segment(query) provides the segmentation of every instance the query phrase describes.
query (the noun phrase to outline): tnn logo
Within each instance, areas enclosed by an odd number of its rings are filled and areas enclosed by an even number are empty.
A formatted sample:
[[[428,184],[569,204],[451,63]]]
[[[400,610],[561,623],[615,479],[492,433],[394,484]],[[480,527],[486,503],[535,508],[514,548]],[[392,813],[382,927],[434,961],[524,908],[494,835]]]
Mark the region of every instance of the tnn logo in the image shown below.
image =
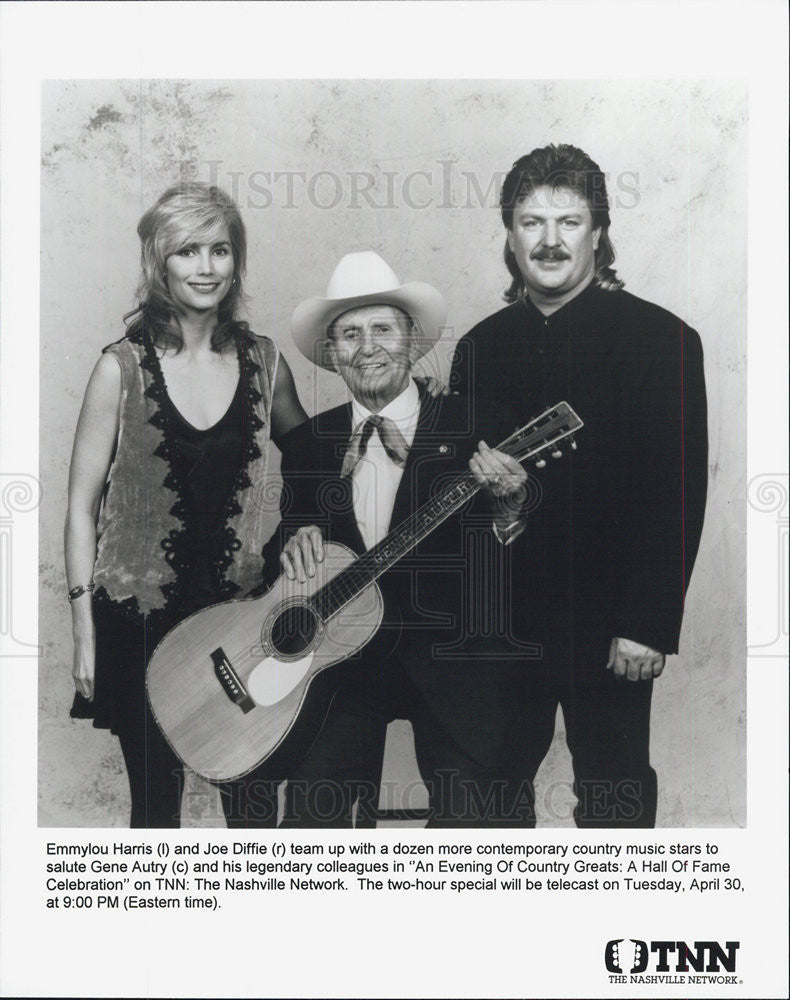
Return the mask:
[[[687,972],[691,970],[698,972],[735,972],[737,952],[740,946],[739,941],[727,941],[723,948],[717,941],[695,941],[693,947],[682,941],[653,941],[649,943],[636,939],[615,939],[607,943],[605,951],[605,962],[607,970],[612,973],[641,973],[647,969],[650,953],[657,954],[656,972]],[[675,964],[670,966],[670,954]]]

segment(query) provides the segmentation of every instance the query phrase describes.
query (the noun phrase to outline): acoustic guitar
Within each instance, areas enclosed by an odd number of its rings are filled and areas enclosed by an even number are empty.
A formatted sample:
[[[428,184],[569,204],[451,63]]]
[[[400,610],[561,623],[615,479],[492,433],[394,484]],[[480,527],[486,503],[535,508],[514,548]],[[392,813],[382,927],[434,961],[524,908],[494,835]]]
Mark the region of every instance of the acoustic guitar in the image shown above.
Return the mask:
[[[268,759],[283,743],[300,716],[311,682],[320,672],[358,653],[374,636],[383,618],[383,600],[376,580],[440,524],[467,503],[481,488],[469,471],[452,478],[447,486],[364,554],[359,556],[342,544],[324,543],[325,557],[314,577],[301,584],[283,574],[261,597],[236,599],[207,607],[181,622],[159,643],[149,663],[146,680],[148,697],[154,717],[175,753],[191,769],[211,781],[225,781],[240,777]],[[583,424],[572,408],[562,401],[516,431],[497,447],[523,463],[533,458],[539,468],[546,464],[545,452],[560,458],[558,443],[571,437]]]

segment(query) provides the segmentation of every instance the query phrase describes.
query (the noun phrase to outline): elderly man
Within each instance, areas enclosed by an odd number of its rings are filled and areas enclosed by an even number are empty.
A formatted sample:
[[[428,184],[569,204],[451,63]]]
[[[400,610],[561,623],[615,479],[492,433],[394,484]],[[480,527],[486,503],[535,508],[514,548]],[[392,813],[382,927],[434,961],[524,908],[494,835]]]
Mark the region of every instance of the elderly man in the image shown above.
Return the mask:
[[[538,148],[516,162],[503,183],[500,208],[506,232],[505,260],[513,280],[504,298],[512,304],[484,320],[460,341],[452,382],[472,397],[479,420],[503,432],[553,398],[566,398],[586,423],[572,459],[545,481],[541,503],[512,551],[522,568],[513,591],[522,636],[543,646],[542,660],[523,672],[513,693],[523,706],[523,723],[532,746],[518,766],[530,782],[552,741],[557,705],[562,706],[574,771],[578,827],[654,826],[656,811],[656,776],[649,762],[649,726],[652,683],[663,671],[666,655],[677,651],[685,593],[699,544],[706,493],[707,435],[702,349],[698,335],[673,314],[623,291],[615,272],[605,177],[588,155],[571,145]]]
[[[355,804],[357,826],[375,821],[387,723],[395,717],[412,720],[419,768],[431,794],[432,824],[465,825],[520,821],[505,775],[517,726],[509,696],[514,666],[508,661],[482,672],[477,660],[434,657],[437,644],[451,646],[467,622],[464,545],[469,535],[493,535],[494,560],[501,561],[523,524],[518,508],[527,475],[517,461],[472,436],[486,434],[483,425],[470,426],[467,402],[453,396],[431,396],[412,378],[412,366],[436,341],[447,310],[441,294],[425,282],[402,284],[381,257],[368,251],[344,256],[330,279],[326,297],[306,300],[293,312],[292,331],[296,345],[312,362],[339,374],[351,392],[351,402],[319,414],[283,439],[282,523],[271,546],[280,545],[280,563],[289,577],[307,580],[324,557],[324,540],[343,543],[361,554],[379,542],[454,474],[469,468],[485,489],[463,514],[444,522],[379,580],[385,600],[384,623],[361,657],[329,669],[332,676],[318,680],[332,701],[320,732],[305,761],[289,776],[286,825],[349,826]]]

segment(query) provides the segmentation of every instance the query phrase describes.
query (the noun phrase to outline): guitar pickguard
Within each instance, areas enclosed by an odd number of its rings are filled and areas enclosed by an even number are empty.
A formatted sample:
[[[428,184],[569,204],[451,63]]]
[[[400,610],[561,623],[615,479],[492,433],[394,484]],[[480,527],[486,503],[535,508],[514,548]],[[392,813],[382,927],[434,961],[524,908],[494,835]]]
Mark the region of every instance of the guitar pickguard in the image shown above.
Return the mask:
[[[306,657],[293,661],[282,662],[272,657],[266,657],[254,667],[247,678],[246,687],[249,694],[255,703],[260,706],[272,706],[281,701],[297,687],[308,673],[313,661],[313,654],[309,653]]]

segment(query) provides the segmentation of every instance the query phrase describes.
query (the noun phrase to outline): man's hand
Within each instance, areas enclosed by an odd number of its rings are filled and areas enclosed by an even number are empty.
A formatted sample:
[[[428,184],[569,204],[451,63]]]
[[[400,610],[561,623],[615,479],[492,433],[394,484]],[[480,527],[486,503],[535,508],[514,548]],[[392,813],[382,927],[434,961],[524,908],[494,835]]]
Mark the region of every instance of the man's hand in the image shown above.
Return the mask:
[[[476,480],[497,499],[505,498],[522,492],[527,480],[527,472],[517,460],[503,452],[489,447],[484,441],[479,441],[479,448],[470,459],[469,466]]]
[[[423,388],[430,398],[434,398],[441,396],[446,396],[452,394],[449,386],[443,383],[434,377],[425,375],[413,375],[414,381]]]
[[[281,564],[288,578],[292,580],[297,579],[301,583],[315,576],[317,564],[324,560],[324,549],[321,529],[314,525],[310,525],[301,528],[291,537],[285,545],[280,557]]]
[[[495,502],[497,516],[512,521],[519,518],[525,494],[525,485],[527,481],[527,472],[517,460],[503,452],[489,447],[485,442],[481,440],[479,447],[470,460],[469,467],[478,483],[486,489]]]
[[[606,669],[612,669],[617,677],[625,677],[629,681],[647,680],[659,677],[663,671],[665,664],[665,655],[648,647],[625,638],[615,637],[611,642],[609,658]]]

